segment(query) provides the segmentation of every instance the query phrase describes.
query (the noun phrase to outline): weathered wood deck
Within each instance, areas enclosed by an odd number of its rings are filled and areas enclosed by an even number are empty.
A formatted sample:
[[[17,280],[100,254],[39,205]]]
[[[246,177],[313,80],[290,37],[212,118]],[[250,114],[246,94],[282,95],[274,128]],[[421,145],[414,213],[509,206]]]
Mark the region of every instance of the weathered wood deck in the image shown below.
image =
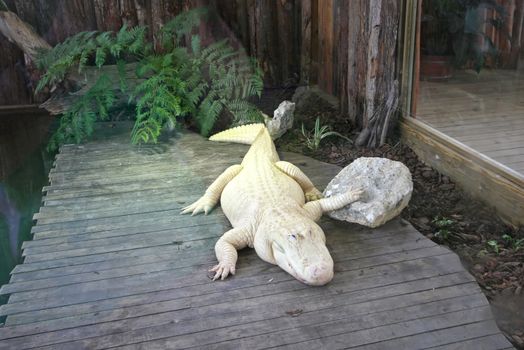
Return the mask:
[[[446,82],[433,82],[421,81],[417,107],[417,117],[443,133],[469,146],[475,150],[512,169],[519,173],[524,175],[524,73],[507,70],[482,70],[480,75],[470,72],[455,72],[453,78]]]
[[[364,349],[503,349],[512,347],[496,326],[487,301],[474,280],[464,269],[455,254],[425,238],[406,222],[398,219],[374,230],[326,219],[322,222],[335,263],[335,279],[325,287],[311,287],[301,284],[279,268],[262,262],[252,250],[241,251],[236,276],[223,282],[212,282],[205,271],[215,263],[213,248],[216,239],[230,226],[219,208],[207,216],[179,216],[180,208],[198,198],[212,180],[227,166],[241,160],[247,146],[211,143],[194,134],[185,134],[171,143],[137,149],[128,144],[126,135],[103,138],[85,145],[63,147],[50,174],[51,185],[45,189],[44,205],[35,217],[34,240],[24,244],[25,262],[14,269],[10,283],[2,287],[1,292],[10,295],[9,303],[0,308],[0,314],[7,316],[5,327],[0,328],[0,349],[91,349],[114,348],[137,349],[256,349],[276,347],[299,349],[359,348]],[[299,164],[320,188],[324,186],[340,169],[299,155],[286,154],[284,158]]]

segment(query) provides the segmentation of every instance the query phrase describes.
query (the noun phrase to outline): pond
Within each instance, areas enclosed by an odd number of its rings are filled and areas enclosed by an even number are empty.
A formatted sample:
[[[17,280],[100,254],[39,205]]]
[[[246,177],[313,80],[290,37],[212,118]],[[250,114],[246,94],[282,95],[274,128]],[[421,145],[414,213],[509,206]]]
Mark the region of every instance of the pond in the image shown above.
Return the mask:
[[[49,154],[45,149],[49,131],[53,118],[36,110],[16,108],[10,111],[1,106],[0,115],[0,285],[7,283],[10,277],[10,273],[14,266],[22,262],[21,249],[23,242],[31,239],[31,228],[33,224],[32,215],[38,211],[41,204],[43,186],[47,185],[47,175],[52,165],[53,155]],[[7,296],[0,296],[0,304],[7,302]]]

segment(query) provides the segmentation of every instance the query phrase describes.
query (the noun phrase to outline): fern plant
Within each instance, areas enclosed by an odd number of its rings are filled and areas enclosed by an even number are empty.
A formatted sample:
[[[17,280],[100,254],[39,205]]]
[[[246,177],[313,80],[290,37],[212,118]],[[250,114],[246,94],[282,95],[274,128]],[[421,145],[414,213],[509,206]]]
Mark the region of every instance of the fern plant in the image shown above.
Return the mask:
[[[74,102],[63,115],[60,120],[60,124],[57,131],[51,137],[48,147],[49,150],[56,150],[61,144],[68,143],[78,143],[92,134],[96,120],[107,120],[109,117],[109,111],[115,100],[115,95],[114,91],[111,87],[112,83],[106,74],[102,74],[91,88]]]
[[[213,43],[204,47],[198,35],[192,34],[193,30],[208,12],[204,7],[182,13],[166,24],[159,33],[163,49],[157,53],[147,41],[147,31],[145,27],[129,28],[125,25],[117,32],[83,32],[69,38],[49,51],[39,55],[37,62],[39,68],[45,71],[37,87],[37,92],[46,86],[54,86],[64,81],[68,74],[82,74],[88,65],[103,70],[105,65],[115,65],[119,79],[111,79],[105,74],[98,74],[96,83],[86,82],[92,85],[86,93],[77,97],[62,117],[59,128],[53,138],[49,148],[55,148],[65,142],[80,142],[92,133],[95,121],[108,119],[111,108],[118,108],[115,102],[121,99],[135,106],[135,123],[131,137],[132,143],[156,142],[165,124],[174,126],[183,118],[191,118],[198,127],[203,135],[208,135],[223,110],[230,111],[235,124],[262,120],[261,114],[247,99],[260,94],[263,87],[262,72],[255,61],[250,59],[243,50],[236,50],[225,40]],[[126,64],[136,63],[136,69],[130,77]]]

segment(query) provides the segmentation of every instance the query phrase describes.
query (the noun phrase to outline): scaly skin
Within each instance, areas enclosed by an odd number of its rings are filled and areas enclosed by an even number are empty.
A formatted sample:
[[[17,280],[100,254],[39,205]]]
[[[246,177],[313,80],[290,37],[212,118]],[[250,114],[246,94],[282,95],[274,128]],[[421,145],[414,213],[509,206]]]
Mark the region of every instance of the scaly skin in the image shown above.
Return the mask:
[[[208,213],[220,200],[223,211],[233,227],[217,241],[215,248],[218,264],[210,270],[215,272],[214,279],[224,279],[230,274],[235,274],[237,251],[246,247],[255,248],[259,257],[268,262],[279,266],[300,281],[310,285],[324,285],[333,279],[333,261],[325,244],[325,236],[321,228],[316,223],[323,213],[341,208],[359,199],[363,190],[355,189],[334,197],[322,198],[322,194],[299,168],[288,162],[280,161],[267,129],[261,123],[227,130],[210,138],[217,141],[231,141],[252,144],[241,164],[231,166],[215,180],[202,197],[194,203],[183,209],[182,213]]]

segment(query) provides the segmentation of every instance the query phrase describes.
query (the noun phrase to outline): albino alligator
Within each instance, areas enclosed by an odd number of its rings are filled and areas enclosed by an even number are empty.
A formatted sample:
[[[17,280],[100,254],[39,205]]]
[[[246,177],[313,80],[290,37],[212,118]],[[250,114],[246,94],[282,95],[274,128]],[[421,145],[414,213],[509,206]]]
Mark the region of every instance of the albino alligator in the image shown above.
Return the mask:
[[[341,208],[359,199],[362,194],[362,190],[352,190],[340,195],[322,199],[321,193],[301,170],[292,164],[284,161],[280,161],[273,142],[264,124],[253,124],[230,129],[212,136],[209,140],[252,144],[241,164],[231,166],[215,180],[200,199],[183,209],[182,214],[203,212],[207,214],[220,200],[223,211],[234,227],[225,233],[216,243],[215,248],[218,264],[209,271],[216,272],[213,280],[226,278],[230,273],[234,275],[237,258],[237,250],[247,247],[254,247],[259,257],[269,263],[276,264],[302,282],[311,285],[324,285],[333,278],[333,261],[325,244],[325,236],[321,228],[315,223],[323,213]]]

